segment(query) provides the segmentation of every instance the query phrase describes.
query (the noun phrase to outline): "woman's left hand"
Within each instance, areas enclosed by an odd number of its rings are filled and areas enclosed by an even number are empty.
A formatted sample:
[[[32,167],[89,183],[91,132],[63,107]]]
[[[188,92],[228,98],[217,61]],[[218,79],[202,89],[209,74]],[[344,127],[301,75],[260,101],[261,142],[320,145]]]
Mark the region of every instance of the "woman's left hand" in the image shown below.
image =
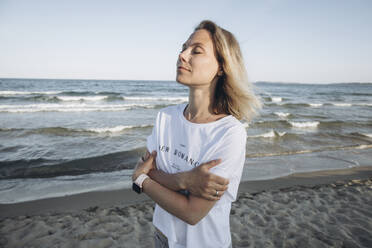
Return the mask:
[[[150,170],[155,169],[156,167],[156,161],[155,163],[157,153],[155,152],[157,151],[153,151],[153,152],[144,158],[140,159],[137,164],[133,172],[132,179],[134,182],[140,174],[148,174]]]

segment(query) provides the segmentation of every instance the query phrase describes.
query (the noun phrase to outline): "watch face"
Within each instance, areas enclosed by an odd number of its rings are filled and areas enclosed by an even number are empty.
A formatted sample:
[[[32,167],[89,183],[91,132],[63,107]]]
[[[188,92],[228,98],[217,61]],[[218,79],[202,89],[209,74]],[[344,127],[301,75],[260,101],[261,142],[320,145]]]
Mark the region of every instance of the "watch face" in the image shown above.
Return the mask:
[[[140,188],[137,184],[133,183],[132,185],[132,189],[139,194],[142,192],[142,188]]]

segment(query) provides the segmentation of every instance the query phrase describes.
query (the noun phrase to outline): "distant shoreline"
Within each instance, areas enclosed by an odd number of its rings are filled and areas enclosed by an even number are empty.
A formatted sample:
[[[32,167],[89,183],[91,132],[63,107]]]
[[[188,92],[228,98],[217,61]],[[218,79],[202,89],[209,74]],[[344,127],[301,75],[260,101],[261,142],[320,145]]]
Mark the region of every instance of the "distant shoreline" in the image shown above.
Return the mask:
[[[0,81],[2,79],[16,79],[37,80],[67,80],[96,81],[144,81],[144,82],[148,81],[152,82],[156,81],[163,82],[177,82],[174,80],[152,79],[100,79],[78,78],[40,78],[34,77],[36,78],[20,77],[0,77]],[[372,84],[372,82],[307,82],[305,83],[301,82],[297,82],[275,81],[263,81],[259,80],[261,81],[254,81],[251,83],[258,84],[256,83],[262,84],[260,83],[267,84],[280,84],[301,85],[310,85],[314,84],[319,85],[334,85],[355,84]]]

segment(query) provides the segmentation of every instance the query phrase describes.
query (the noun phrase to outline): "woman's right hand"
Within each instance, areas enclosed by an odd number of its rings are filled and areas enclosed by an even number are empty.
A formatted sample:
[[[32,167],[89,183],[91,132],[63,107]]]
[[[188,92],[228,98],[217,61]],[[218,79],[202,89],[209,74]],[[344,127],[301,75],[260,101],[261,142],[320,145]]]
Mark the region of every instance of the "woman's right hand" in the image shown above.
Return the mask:
[[[225,178],[216,175],[208,171],[213,167],[221,163],[220,159],[216,160],[210,161],[199,166],[189,171],[184,174],[184,181],[185,187],[192,195],[197,196],[213,201],[220,199],[220,198],[228,188],[229,180]],[[218,190],[218,196],[216,193]]]
[[[156,161],[155,163],[156,156],[157,154],[155,150],[150,154],[150,153],[147,154],[138,161],[134,169],[132,176],[132,180],[135,181],[140,174],[148,174],[150,171],[151,170],[156,168]]]

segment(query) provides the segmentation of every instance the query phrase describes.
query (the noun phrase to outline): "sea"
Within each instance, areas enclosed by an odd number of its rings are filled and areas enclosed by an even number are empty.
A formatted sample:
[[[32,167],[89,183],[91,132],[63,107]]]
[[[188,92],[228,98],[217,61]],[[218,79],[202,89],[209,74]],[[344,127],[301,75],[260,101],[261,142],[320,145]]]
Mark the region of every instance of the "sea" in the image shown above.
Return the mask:
[[[43,79],[0,79],[0,204],[13,203],[69,195],[92,191],[102,191],[129,188],[131,184],[131,175],[136,162],[145,150],[146,138],[151,132],[157,112],[167,106],[188,102],[188,88],[173,81]],[[264,104],[260,115],[250,122],[244,122],[247,132],[246,160],[242,181],[263,180],[286,176],[295,173],[334,169],[342,169],[360,166],[372,166],[372,83],[309,84],[277,82],[257,82],[252,85]]]

